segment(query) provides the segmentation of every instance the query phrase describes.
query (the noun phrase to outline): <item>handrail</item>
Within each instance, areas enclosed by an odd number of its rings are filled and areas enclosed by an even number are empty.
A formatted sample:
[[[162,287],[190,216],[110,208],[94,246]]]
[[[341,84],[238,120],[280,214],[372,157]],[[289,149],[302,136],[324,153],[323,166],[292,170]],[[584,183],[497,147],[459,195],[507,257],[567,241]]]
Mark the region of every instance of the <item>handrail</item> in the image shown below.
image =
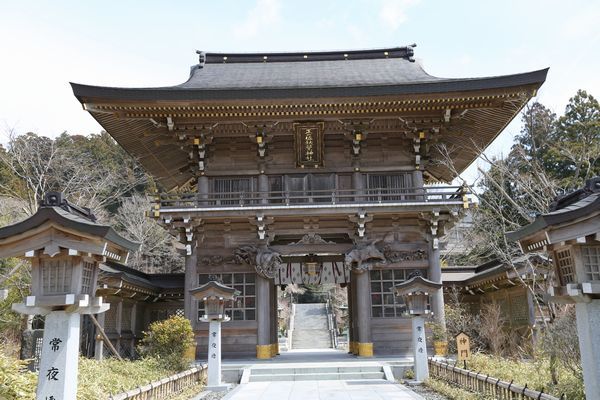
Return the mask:
[[[295,325],[295,303],[291,302],[291,313],[289,321],[288,335],[287,340],[287,347],[290,351],[292,349],[293,339],[293,333]]]
[[[327,316],[328,327],[330,338],[333,348],[338,348],[337,335],[337,331],[335,323],[335,316],[333,306],[331,299],[331,295],[328,291],[328,298],[325,304],[326,308]]]
[[[468,188],[461,186],[428,186],[426,187],[388,188],[347,189],[310,190],[306,192],[302,191],[249,191],[227,192],[193,193],[163,193],[157,196],[156,201],[159,208],[166,210],[170,208],[193,207],[200,207],[205,208],[227,206],[240,207],[256,205],[278,205],[317,204],[354,204],[359,203],[376,204],[412,202],[418,201],[423,202],[439,203],[450,202],[463,202],[467,201]]]

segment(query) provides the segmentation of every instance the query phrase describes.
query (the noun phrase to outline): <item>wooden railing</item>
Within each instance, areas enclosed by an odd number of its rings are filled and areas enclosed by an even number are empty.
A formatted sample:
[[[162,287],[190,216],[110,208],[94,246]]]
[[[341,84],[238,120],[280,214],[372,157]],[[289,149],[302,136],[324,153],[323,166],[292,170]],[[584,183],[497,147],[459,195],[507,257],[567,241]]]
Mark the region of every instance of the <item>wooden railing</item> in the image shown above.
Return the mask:
[[[441,186],[437,187],[402,188],[396,189],[377,188],[373,189],[343,189],[300,191],[280,191],[258,192],[260,191],[210,193],[206,194],[194,193],[165,193],[158,195],[156,199],[160,209],[164,210],[186,208],[211,208],[226,207],[273,206],[313,205],[374,204],[418,202],[438,203],[457,202],[467,202],[468,187],[460,186]]]
[[[125,392],[109,396],[109,400],[153,400],[168,399],[188,388],[200,383],[206,378],[207,368],[205,364],[201,365],[171,376]]]
[[[564,395],[559,398],[552,396],[541,391],[531,390],[526,385],[522,386],[491,377],[488,375],[468,370],[430,358],[428,362],[430,374],[433,378],[440,379],[475,393],[487,395],[499,400],[527,399],[544,400],[566,400]]]

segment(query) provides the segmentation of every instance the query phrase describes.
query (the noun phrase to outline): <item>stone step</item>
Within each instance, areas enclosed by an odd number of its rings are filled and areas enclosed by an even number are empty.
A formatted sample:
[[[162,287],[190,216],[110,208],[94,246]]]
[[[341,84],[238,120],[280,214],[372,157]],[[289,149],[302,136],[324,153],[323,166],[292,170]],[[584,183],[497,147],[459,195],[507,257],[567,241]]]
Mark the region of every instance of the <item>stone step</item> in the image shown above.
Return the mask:
[[[298,373],[299,374],[307,374],[314,373],[312,374],[329,373],[363,373],[382,372],[382,367],[378,365],[371,366],[353,366],[331,367],[321,367],[317,366],[313,367],[275,368],[251,368],[252,375],[278,375],[276,374],[286,375]]]
[[[350,372],[346,373],[318,373],[296,374],[285,374],[263,375],[250,375],[249,382],[289,381],[337,380],[383,380],[385,376],[384,372]]]

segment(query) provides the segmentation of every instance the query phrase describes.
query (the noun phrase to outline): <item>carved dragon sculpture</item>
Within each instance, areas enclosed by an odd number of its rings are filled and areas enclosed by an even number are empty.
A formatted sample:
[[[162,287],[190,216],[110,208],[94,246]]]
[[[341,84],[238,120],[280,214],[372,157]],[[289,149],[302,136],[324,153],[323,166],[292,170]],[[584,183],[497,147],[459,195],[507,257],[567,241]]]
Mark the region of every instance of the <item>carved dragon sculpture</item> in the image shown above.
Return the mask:
[[[271,279],[275,277],[282,262],[280,254],[270,249],[266,246],[257,247],[252,245],[246,245],[248,246],[243,246],[235,250],[234,255],[236,262],[253,266],[258,274],[264,278]]]
[[[357,244],[355,248],[346,253],[344,263],[346,268],[355,270],[359,272],[363,272],[371,269],[375,266],[388,263],[384,254],[374,245],[379,241],[372,241]]]

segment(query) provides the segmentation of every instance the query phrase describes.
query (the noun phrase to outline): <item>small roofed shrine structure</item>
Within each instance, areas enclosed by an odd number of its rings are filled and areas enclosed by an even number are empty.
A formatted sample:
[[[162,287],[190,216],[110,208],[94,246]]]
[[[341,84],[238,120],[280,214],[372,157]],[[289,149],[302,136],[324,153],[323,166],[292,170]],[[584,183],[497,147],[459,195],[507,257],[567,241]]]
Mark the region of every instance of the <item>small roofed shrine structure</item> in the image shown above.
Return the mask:
[[[208,324],[200,320],[200,309],[190,290],[205,283],[212,274],[241,293],[227,308],[232,320],[223,327],[223,356],[268,355],[277,342],[277,314],[276,287],[291,284],[337,284],[349,288],[350,350],[361,356],[411,353],[410,321],[404,315],[405,305],[393,296],[393,288],[415,270],[431,281],[441,282],[438,240],[470,204],[467,187],[439,186],[452,181],[510,122],[544,82],[547,70],[485,78],[449,79],[430,76],[414,58],[414,46],[370,50],[286,53],[201,53],[185,84],[169,87],[145,88],[118,88],[71,84],[75,95],[86,109],[162,186],[149,213],[186,246],[185,313],[192,322],[198,339],[198,355],[206,353]],[[432,314],[443,321],[443,294],[440,288],[431,294]]]
[[[24,303],[16,303],[12,305],[13,310],[24,315],[44,315],[44,334],[39,342],[41,350],[36,398],[53,398],[76,399],[80,340],[81,315],[87,315],[94,321],[92,314],[104,314],[110,306],[104,303],[102,297],[96,295],[96,285],[101,263],[108,259],[125,263],[131,252],[137,250],[139,245],[120,236],[109,226],[98,224],[89,209],[75,206],[64,199],[61,193],[51,192],[45,195],[36,213],[25,220],[12,225],[0,228],[0,258],[21,257],[31,261],[31,294],[26,297]]]
[[[577,330],[573,329],[573,335],[578,335],[584,379],[586,398],[592,399],[600,398],[600,298],[600,176],[587,181],[585,187],[556,199],[548,213],[538,215],[532,223],[518,230],[507,234],[508,239],[517,241],[524,252],[548,252],[552,257],[557,278],[555,284],[549,288],[549,300],[558,303],[574,303],[576,308]]]

